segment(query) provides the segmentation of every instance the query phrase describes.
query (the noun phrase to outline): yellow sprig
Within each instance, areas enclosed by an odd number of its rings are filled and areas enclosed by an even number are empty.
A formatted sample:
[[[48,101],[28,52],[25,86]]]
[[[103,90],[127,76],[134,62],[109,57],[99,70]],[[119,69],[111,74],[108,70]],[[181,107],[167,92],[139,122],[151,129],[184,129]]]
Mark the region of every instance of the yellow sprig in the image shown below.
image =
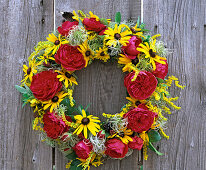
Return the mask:
[[[68,95],[70,102],[71,107],[75,106],[74,105],[73,98],[73,90],[72,89],[68,89]]]
[[[169,139],[169,136],[165,134],[165,133],[161,127],[160,127],[159,131],[161,135],[167,139]]]

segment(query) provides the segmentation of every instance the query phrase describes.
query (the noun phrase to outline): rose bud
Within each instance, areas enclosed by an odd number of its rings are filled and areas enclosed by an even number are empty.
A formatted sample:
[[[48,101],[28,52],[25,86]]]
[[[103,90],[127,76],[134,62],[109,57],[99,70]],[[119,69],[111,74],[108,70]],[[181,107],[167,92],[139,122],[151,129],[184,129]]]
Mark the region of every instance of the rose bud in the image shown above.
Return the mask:
[[[99,21],[98,21],[94,18],[85,18],[83,21],[84,26],[85,24],[85,29],[88,30],[95,31],[96,32],[100,32],[105,29],[106,29],[106,26],[104,25]]]
[[[135,72],[132,72],[126,75],[124,79],[124,84],[127,89],[128,92],[130,96],[136,99],[141,100],[148,99],[146,98],[150,97],[155,90],[157,85],[157,80],[154,75],[150,72],[146,71],[140,71],[135,81],[132,81],[133,78],[135,74]]]
[[[160,78],[164,80],[164,79],[166,76],[168,72],[168,65],[167,60],[162,60],[165,61],[166,64],[162,64],[158,62],[155,62],[156,66],[156,70],[151,73],[156,77]]]
[[[81,141],[74,146],[73,148],[77,156],[82,159],[86,159],[90,156],[89,155],[93,148],[92,144],[88,141],[90,140],[83,140]]]
[[[121,158],[125,157],[125,156],[128,151],[128,145],[123,143],[122,141],[115,138],[111,139],[109,139],[106,143],[106,145],[105,143],[106,149],[105,154],[113,158]]]
[[[134,149],[141,150],[143,146],[143,142],[145,142],[139,137],[135,136],[131,138],[134,140],[132,141],[131,141],[128,143],[128,147],[132,149]]]
[[[68,21],[64,21],[66,22],[63,22],[62,26],[57,28],[58,31],[61,35],[66,36],[69,34],[67,33],[75,27],[73,26],[77,26],[78,24],[78,22],[76,21],[72,22]]]
[[[57,139],[59,137],[64,133],[68,131],[69,128],[66,125],[62,119],[57,118],[54,114],[55,113],[50,113],[48,110],[48,112],[44,114],[43,118],[44,126],[43,130],[46,132],[47,136],[53,139]]]
[[[136,57],[140,52],[135,49],[138,47],[139,47],[139,45],[142,41],[141,39],[136,37],[137,36],[131,36],[130,40],[129,38],[129,44],[128,42],[127,46],[123,46],[122,49],[122,50],[127,57],[131,59],[135,59]]]

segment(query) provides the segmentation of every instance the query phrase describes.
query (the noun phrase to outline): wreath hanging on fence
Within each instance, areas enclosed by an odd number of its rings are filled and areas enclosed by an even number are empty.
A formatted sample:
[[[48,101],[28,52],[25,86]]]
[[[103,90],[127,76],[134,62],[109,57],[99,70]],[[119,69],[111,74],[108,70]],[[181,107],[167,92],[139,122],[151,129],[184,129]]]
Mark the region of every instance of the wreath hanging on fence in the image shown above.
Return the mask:
[[[99,167],[106,158],[122,159],[132,154],[133,150],[139,150],[143,149],[144,159],[147,160],[147,148],[149,148],[157,154],[162,155],[153,145],[154,142],[158,142],[162,137],[169,138],[164,131],[167,118],[163,115],[171,113],[169,106],[175,109],[181,109],[173,103],[179,97],[171,98],[168,89],[174,80],[176,87],[183,88],[176,77],[170,76],[166,78],[168,71],[168,66],[166,57],[170,53],[162,41],[158,41],[159,34],[151,36],[143,23],[139,25],[139,19],[136,23],[132,21],[125,21],[121,22],[121,14],[117,11],[114,23],[110,19],[100,18],[91,12],[87,15],[80,11],[76,14],[73,10],[73,13],[64,13],[67,20],[52,33],[48,35],[47,41],[41,41],[35,47],[35,51],[29,56],[29,66],[23,65],[24,77],[20,86],[16,86],[17,90],[23,94],[23,106],[29,103],[36,113],[36,117],[33,121],[33,129],[39,131],[44,142],[62,151],[69,161],[66,168],[75,169],[89,169],[91,165]],[[77,107],[73,95],[74,87],[78,85],[75,71],[83,69],[92,63],[93,60],[100,60],[103,62],[117,62],[117,65],[122,68],[122,71],[128,73],[124,79],[124,84],[126,88],[128,102],[122,107],[120,112],[115,114],[101,114],[108,119],[103,122],[97,117],[92,115],[82,106]]]

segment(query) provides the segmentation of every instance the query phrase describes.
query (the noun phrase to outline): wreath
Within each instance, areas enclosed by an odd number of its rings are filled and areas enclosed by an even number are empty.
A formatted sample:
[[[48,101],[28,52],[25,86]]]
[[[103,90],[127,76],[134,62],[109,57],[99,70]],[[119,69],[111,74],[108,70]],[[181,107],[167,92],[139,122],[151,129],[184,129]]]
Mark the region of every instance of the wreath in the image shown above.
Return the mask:
[[[165,115],[171,113],[171,107],[177,110],[181,108],[174,104],[178,97],[172,98],[168,90],[174,80],[176,87],[183,88],[185,87],[179,84],[178,78],[171,76],[166,77],[168,72],[168,65],[166,57],[171,51],[165,47],[164,42],[157,40],[158,35],[151,36],[143,23],[130,21],[125,21],[121,22],[121,14],[117,12],[115,18],[115,23],[108,19],[98,17],[91,12],[85,14],[79,10],[77,14],[74,10],[73,13],[64,13],[63,16],[67,19],[53,33],[49,34],[46,41],[41,41],[35,46],[34,51],[28,58],[29,65],[23,65],[24,76],[20,86],[16,85],[16,89],[22,93],[23,106],[29,103],[36,113],[36,117],[33,121],[33,130],[38,131],[42,138],[42,140],[53,147],[57,147],[68,158],[69,162],[65,167],[73,169],[89,169],[91,165],[96,167],[102,164],[107,158],[122,159],[132,154],[133,150],[139,150],[143,149],[144,159],[147,160],[147,149],[149,148],[157,154],[162,155],[153,145],[154,142],[158,142],[162,137],[169,138],[164,131],[167,120]],[[99,118],[90,114],[87,109],[80,105],[77,108],[73,95],[74,87],[78,85],[75,71],[81,70],[92,64],[93,60],[100,60],[103,62],[117,62],[118,67],[121,67],[123,72],[128,72],[124,79],[124,84],[126,88],[128,102],[122,107],[120,112],[115,114],[103,113],[102,115],[107,118],[103,123]]]

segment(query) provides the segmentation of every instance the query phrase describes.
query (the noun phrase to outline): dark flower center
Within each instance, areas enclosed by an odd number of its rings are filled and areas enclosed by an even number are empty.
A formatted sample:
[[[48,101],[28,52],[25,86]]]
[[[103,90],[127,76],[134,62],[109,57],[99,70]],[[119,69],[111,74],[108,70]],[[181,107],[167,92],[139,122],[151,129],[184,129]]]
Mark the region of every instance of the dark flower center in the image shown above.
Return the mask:
[[[85,117],[85,119],[84,117],[81,122],[84,126],[85,125],[89,124],[90,120],[90,119]]]
[[[139,60],[137,56],[136,58],[132,60],[132,64],[136,65],[137,64],[139,63]]]
[[[121,137],[124,137],[124,132],[120,132],[118,135]]]
[[[85,54],[87,57],[90,56],[91,52],[89,50],[85,52]]]
[[[137,31],[135,29],[131,28],[132,33],[137,33]]]
[[[56,102],[60,99],[59,98],[58,96],[54,96],[52,99],[52,102]]]
[[[149,53],[152,58],[155,58],[156,55],[155,52],[153,52],[152,48],[151,50],[150,48]]]
[[[71,74],[70,74],[67,72],[65,72],[65,76],[68,78],[71,78]]]
[[[59,39],[58,41],[57,39],[54,43],[55,45],[59,45],[60,43]]]
[[[31,68],[30,66],[27,70],[27,74],[28,76],[31,72]]]
[[[121,37],[122,36],[118,33],[115,33],[114,36],[115,39],[119,40]]]
[[[47,62],[47,65],[44,61],[43,64],[45,67],[51,67],[51,63],[49,62]]]
[[[102,51],[100,54],[100,56],[104,56],[106,54]]]
[[[137,106],[141,104],[141,102],[140,101],[136,101],[135,104]]]

